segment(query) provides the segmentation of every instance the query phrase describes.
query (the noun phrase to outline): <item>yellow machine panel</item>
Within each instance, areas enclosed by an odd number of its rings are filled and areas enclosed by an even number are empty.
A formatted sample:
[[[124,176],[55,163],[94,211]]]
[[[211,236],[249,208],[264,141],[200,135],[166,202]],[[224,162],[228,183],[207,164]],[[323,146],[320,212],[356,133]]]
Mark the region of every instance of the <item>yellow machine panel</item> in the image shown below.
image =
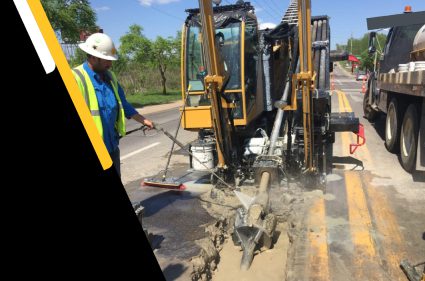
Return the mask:
[[[182,127],[186,129],[191,129],[210,128],[212,127],[211,120],[211,106],[199,106],[197,107],[186,107],[183,114],[182,121]]]

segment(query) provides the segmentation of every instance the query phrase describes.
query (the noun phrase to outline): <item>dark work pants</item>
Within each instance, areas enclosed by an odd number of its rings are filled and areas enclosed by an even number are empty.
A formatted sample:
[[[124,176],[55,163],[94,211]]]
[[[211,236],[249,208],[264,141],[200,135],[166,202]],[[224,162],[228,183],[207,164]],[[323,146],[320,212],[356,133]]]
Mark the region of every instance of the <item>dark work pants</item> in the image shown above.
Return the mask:
[[[114,152],[109,155],[111,156],[113,163],[113,165],[117,171],[117,172],[120,178],[121,177],[120,168],[120,151],[118,147]]]

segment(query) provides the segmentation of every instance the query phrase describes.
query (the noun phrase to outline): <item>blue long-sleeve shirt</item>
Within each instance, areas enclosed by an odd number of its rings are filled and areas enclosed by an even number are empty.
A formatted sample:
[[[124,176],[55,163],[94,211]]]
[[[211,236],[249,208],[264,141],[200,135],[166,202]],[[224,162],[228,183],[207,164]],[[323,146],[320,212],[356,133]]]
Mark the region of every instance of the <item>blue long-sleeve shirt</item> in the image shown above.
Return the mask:
[[[95,91],[99,106],[100,117],[101,117],[103,128],[103,139],[109,153],[114,152],[118,148],[119,142],[119,134],[115,128],[115,124],[118,117],[118,103],[111,85],[101,80],[98,74],[91,69],[85,61],[83,66],[85,71],[87,72],[92,82]],[[134,107],[126,100],[124,92],[121,86],[118,83],[118,93],[120,97],[126,118],[129,118],[137,113]]]

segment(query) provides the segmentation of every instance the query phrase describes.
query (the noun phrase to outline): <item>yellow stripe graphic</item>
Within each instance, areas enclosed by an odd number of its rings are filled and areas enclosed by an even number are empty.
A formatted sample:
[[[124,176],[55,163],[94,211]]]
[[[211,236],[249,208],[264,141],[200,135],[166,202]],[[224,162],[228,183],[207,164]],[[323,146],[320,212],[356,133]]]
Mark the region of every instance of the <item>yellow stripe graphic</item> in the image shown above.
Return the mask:
[[[106,170],[112,166],[112,161],[103,141],[96,127],[92,117],[81,93],[78,87],[62,49],[58,41],[47,17],[40,1],[36,0],[28,0],[29,5],[41,32],[53,58],[60,74],[68,91],[76,109],[98,157],[102,166]]]

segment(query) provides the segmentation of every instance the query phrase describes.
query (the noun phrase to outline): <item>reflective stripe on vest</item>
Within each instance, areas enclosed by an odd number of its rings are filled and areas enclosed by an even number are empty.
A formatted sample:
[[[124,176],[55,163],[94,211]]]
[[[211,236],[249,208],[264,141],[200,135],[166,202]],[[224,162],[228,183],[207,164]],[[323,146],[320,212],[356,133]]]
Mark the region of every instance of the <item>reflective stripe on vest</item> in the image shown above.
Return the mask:
[[[83,93],[85,100],[87,105],[89,105],[88,87],[85,79],[83,75],[79,69],[76,68],[72,70],[77,74],[80,79],[82,83],[84,88]],[[100,111],[98,110],[91,110],[91,115],[94,116],[100,116]]]
[[[84,70],[83,65],[81,65],[73,69],[74,76],[80,89],[84,96],[87,104],[90,110],[92,116],[95,122],[97,128],[103,139],[103,127],[100,115],[96,93],[88,73]],[[116,129],[121,136],[125,136],[125,116],[121,100],[118,93],[118,83],[116,77],[112,72],[107,72],[111,79],[111,84],[119,107],[118,118],[117,122],[115,124]]]
[[[115,123],[115,127],[121,136],[125,136],[126,135],[125,122],[125,115],[121,99],[118,93],[118,82],[115,73],[108,71],[107,74],[111,80],[111,84],[118,103],[119,108],[118,115],[118,122]]]

